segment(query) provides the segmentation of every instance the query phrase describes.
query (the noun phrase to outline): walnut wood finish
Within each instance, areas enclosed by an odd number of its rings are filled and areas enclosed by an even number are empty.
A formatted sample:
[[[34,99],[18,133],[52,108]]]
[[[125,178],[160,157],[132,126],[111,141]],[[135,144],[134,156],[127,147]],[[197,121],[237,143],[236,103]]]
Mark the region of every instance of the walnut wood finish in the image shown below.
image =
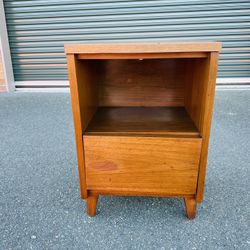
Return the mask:
[[[184,106],[184,74],[182,73],[185,67],[185,62],[179,59],[156,59],[152,60],[148,59],[149,60],[101,60],[99,67],[99,106],[145,106],[143,107],[152,106]]]
[[[183,42],[155,43],[121,44],[71,44],[65,45],[65,50],[66,54],[79,54],[83,55],[96,54],[105,54],[109,53],[116,54],[122,54],[139,53],[146,54],[150,53],[154,54],[163,53],[170,53],[183,52],[185,53],[190,52],[194,53],[195,52],[219,52],[221,48],[221,42],[205,42],[199,41],[201,42]]]
[[[98,109],[89,125],[83,134],[90,135],[166,135],[192,137],[200,137],[199,132],[187,113],[183,107],[100,107]]]
[[[87,214],[92,217],[96,215],[97,202],[98,202],[99,195],[95,194],[89,194],[87,198]]]
[[[98,195],[135,195],[181,197],[185,199],[187,218],[195,218],[196,203],[203,200],[204,187],[212,112],[219,51],[221,47],[221,43],[207,42],[192,43],[119,44],[69,45],[65,45],[67,56],[77,151],[81,193],[81,197],[87,200],[87,211],[90,216],[95,216]]]
[[[186,74],[186,90],[185,107],[190,116],[196,125],[203,139],[202,142],[202,148],[200,162],[200,166],[198,182],[197,191],[197,202],[202,202],[203,198],[206,167],[207,158],[211,124],[215,86],[217,70],[218,60],[218,53],[212,52],[207,60],[198,59],[193,62],[188,62],[187,68],[189,73],[190,74]]]
[[[212,117],[214,99],[215,89],[216,78],[218,65],[218,53],[211,53],[209,58],[208,61],[205,73],[205,82],[207,82],[205,95],[204,98],[204,103],[203,105],[204,113],[203,117],[202,122],[201,134],[203,139],[202,142],[202,147],[200,161],[199,178],[198,176],[197,194],[196,199],[198,203],[202,202],[204,193],[204,187],[205,181],[206,169],[208,154],[208,149],[210,136],[210,132]]]
[[[194,219],[196,215],[196,199],[194,198],[184,198],[184,201],[186,210],[186,214],[189,219]]]
[[[203,52],[191,52],[193,53],[187,52],[177,52],[173,53],[146,53],[148,54],[142,53],[115,53],[117,54],[111,53],[105,53],[85,54],[79,54],[76,59],[153,59],[153,58],[157,59],[162,58],[160,59],[167,58],[175,58],[173,59],[180,58],[204,58],[208,57],[209,53]]]
[[[88,190],[108,190],[137,191],[147,194],[147,192],[163,193],[167,191],[168,193],[173,195],[181,193],[194,195],[196,191],[198,172],[198,166],[201,144],[201,138],[175,138],[127,136],[92,136],[84,135],[85,160],[86,164],[86,178]]]
[[[130,196],[138,196],[157,197],[171,197],[184,198],[182,197],[189,198],[194,198],[195,200],[195,195],[191,194],[182,194],[180,193],[176,194],[172,194],[166,191],[167,192],[160,192],[160,194],[157,190],[157,192],[149,191],[145,192],[136,190],[132,191],[128,191],[109,189],[98,189],[94,190],[89,190],[88,193],[90,195],[105,195]]]
[[[94,70],[90,66],[90,64],[86,64],[76,59],[74,55],[67,55],[68,72],[69,76],[72,107],[75,131],[75,136],[77,151],[79,173],[81,196],[83,198],[87,198],[86,180],[85,171],[83,146],[82,135],[83,130],[85,129],[93,116],[97,107],[96,90],[94,82],[94,73],[90,73]]]

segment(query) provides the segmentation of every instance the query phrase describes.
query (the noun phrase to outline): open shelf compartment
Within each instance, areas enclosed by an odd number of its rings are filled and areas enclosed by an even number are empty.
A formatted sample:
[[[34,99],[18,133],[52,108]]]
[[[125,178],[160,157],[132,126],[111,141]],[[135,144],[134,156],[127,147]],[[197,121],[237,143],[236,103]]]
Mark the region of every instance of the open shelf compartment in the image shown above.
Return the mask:
[[[88,135],[133,135],[150,136],[202,137],[204,110],[206,89],[203,83],[207,81],[207,72],[209,65],[209,57],[204,57],[192,58],[191,58],[129,59],[75,59],[78,84],[78,90],[81,107],[81,114],[83,134]]]
[[[154,136],[168,136],[199,137],[199,132],[186,111],[183,107],[99,107],[93,118],[90,122],[84,133],[86,135],[138,135],[145,136],[149,135]]]

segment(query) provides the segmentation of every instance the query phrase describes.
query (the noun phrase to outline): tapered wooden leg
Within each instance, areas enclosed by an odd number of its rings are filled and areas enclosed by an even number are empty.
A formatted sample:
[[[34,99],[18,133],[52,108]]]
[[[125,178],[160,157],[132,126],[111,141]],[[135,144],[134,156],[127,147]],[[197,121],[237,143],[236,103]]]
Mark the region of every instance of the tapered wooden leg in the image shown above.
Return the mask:
[[[87,214],[92,217],[96,215],[96,209],[99,195],[98,197],[98,195],[94,195],[92,194],[88,196],[87,199]]]
[[[186,214],[189,219],[191,219],[195,218],[196,214],[196,202],[195,198],[184,198],[185,206],[186,210]]]

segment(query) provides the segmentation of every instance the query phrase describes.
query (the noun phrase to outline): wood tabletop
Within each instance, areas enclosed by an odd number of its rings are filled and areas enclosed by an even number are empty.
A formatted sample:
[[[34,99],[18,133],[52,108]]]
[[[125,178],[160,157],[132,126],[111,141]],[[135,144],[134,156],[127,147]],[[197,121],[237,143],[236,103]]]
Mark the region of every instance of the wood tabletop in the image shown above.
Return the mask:
[[[162,43],[138,43],[116,44],[68,44],[64,45],[66,54],[93,54],[112,53],[116,54],[117,53],[121,54],[122,53],[167,53],[171,52],[175,53],[182,52],[219,52],[221,49],[221,42],[208,42],[198,41],[200,42],[196,42]]]

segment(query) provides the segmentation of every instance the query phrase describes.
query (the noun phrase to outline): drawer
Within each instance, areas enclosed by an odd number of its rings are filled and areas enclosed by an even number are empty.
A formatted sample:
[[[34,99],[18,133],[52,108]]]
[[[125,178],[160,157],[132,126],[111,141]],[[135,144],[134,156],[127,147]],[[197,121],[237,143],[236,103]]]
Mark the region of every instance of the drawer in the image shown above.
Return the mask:
[[[153,193],[174,195],[189,194],[195,194],[196,190],[201,144],[201,138],[178,138],[156,137],[116,136],[102,136],[84,135],[84,141],[85,161],[87,190],[101,190],[127,192]]]

